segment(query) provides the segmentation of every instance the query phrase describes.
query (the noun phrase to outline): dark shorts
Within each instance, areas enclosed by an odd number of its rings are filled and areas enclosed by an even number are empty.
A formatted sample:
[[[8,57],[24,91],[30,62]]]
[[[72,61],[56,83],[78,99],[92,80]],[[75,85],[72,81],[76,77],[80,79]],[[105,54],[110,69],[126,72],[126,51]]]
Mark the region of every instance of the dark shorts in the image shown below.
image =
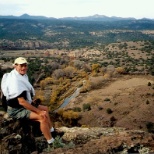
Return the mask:
[[[24,108],[13,108],[8,106],[7,113],[8,113],[10,117],[17,119],[20,119],[25,118],[29,119],[31,111]]]

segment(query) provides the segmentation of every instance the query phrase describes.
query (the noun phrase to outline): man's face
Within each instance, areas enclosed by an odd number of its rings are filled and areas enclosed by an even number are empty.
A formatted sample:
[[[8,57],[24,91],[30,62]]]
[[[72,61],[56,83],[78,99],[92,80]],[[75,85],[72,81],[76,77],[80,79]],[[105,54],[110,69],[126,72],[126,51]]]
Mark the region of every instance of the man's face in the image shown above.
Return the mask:
[[[17,64],[16,63],[15,68],[18,72],[19,73],[22,75],[26,74],[27,72],[28,67],[26,63],[22,64]]]

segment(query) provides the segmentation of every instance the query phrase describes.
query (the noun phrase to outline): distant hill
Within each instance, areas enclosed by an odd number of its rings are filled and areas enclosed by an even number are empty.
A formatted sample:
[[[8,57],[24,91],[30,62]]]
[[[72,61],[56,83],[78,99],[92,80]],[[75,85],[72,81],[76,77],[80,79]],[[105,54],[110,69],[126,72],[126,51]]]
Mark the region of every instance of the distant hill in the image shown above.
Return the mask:
[[[137,20],[134,18],[129,18],[115,17],[116,16],[110,17],[102,15],[100,15],[96,14],[96,15],[84,17],[69,17],[61,18],[59,19],[68,20],[77,20],[92,21],[110,21],[125,20]]]
[[[0,16],[0,19],[40,19],[38,20],[45,19],[57,19],[55,18],[50,17],[50,18],[43,16],[33,16],[26,14],[24,14],[20,16],[11,16],[13,15],[7,16]]]
[[[96,14],[91,16],[81,17],[72,17],[56,18],[52,17],[38,16],[34,16],[26,14],[24,14],[20,16],[15,16],[11,15],[7,16],[0,16],[0,18],[7,19],[50,19],[48,20],[52,19],[67,20],[76,20],[91,21],[111,21],[126,20],[138,20],[132,17],[126,18],[118,17],[114,16],[110,17],[104,15],[100,15]],[[148,20],[153,20],[151,19],[145,18]],[[146,19],[144,18],[143,18],[144,20]]]
[[[97,15],[86,17],[78,17],[58,18],[60,19],[54,18],[50,18],[42,16],[31,16],[27,14],[23,14],[22,16],[0,16],[0,49],[6,50],[7,49],[11,50],[36,49],[56,48],[61,49],[71,49],[78,48],[102,46],[106,44],[115,42],[134,41],[145,41],[149,40],[154,41],[154,20],[146,19],[142,19],[138,20],[134,18],[109,17],[101,15]]]

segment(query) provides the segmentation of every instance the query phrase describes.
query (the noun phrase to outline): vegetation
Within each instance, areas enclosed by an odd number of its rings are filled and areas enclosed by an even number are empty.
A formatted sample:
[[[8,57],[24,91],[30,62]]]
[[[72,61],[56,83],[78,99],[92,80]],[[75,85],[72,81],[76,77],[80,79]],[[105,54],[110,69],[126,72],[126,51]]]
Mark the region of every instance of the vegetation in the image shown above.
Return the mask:
[[[61,120],[62,119],[66,126],[76,126],[78,121],[81,117],[79,113],[80,112],[75,112],[72,110],[66,110],[66,111],[62,109],[59,109],[57,113],[58,113],[58,116]]]
[[[87,104],[83,104],[83,111],[87,111],[91,110],[91,106],[88,102]]]
[[[154,40],[153,35],[142,32],[142,31],[147,30],[153,30],[154,24],[153,20],[125,20],[103,22],[99,21],[82,21],[60,20],[41,20],[5,19],[0,19],[0,40],[3,40],[0,43],[0,48],[5,50],[8,49],[23,49],[23,40],[28,42],[32,42],[33,45],[36,40],[40,41],[38,42],[40,46],[36,45],[32,47],[28,46],[24,46],[24,49],[39,49],[48,48],[45,46],[46,42],[50,48],[64,49],[71,49],[89,47],[99,46],[102,48],[104,44],[108,44],[114,42],[135,41]],[[14,45],[10,48],[7,43],[7,40],[14,42]],[[127,43],[119,46],[120,49],[127,49]],[[144,46],[143,50],[149,51],[150,49]],[[42,43],[45,45],[41,45]]]
[[[43,152],[52,152],[54,149],[59,148],[65,148],[69,149],[70,148],[74,148],[75,146],[75,145],[72,141],[68,143],[67,144],[63,142],[62,138],[59,136],[58,135],[55,139],[55,140],[52,145],[52,146],[49,145],[46,149],[45,148]]]
[[[79,107],[74,107],[73,110],[75,112],[81,112],[81,108]]]
[[[154,123],[150,122],[149,121],[146,125],[147,129],[149,133],[154,133]]]
[[[44,20],[40,21],[36,20],[23,20],[11,19],[13,20],[0,19],[0,60],[5,61],[3,63],[12,62],[17,55],[24,56],[28,59],[29,65],[28,74],[30,81],[36,88],[36,98],[41,99],[42,103],[49,106],[50,111],[54,111],[56,109],[63,103],[65,99],[70,97],[78,87],[81,93],[84,95],[91,92],[92,90],[99,89],[108,84],[113,79],[126,74],[149,74],[154,75],[154,57],[153,55],[154,51],[153,22],[145,20],[137,21],[101,22],[96,22],[49,20]],[[77,125],[82,114],[96,107],[98,111],[107,113],[112,115],[114,109],[102,107],[102,104],[106,101],[111,102],[111,98],[104,98],[104,101],[96,97],[93,98],[87,97],[85,102],[76,107],[70,109],[58,110],[58,120],[68,126]],[[4,72],[9,72],[12,68],[4,68],[0,64],[0,81]],[[144,104],[151,105],[152,99],[147,98],[154,95],[150,93],[145,96],[147,100],[144,101]],[[115,123],[116,119],[113,115],[110,119],[112,127]],[[151,130],[152,124],[147,124],[147,129]],[[152,84],[149,81],[148,86],[154,88]]]
[[[104,101],[110,101],[110,98],[105,98]]]
[[[108,114],[111,114],[113,112],[112,109],[108,108],[106,109],[108,110],[106,110]]]
[[[59,107],[63,103],[64,99],[70,96],[75,91],[77,87],[81,87],[80,89],[80,93],[85,93],[95,89],[98,89],[105,85],[112,77],[112,76],[116,76],[124,74],[131,74],[136,73],[140,74],[151,73],[153,68],[153,61],[154,57],[149,55],[147,59],[140,59],[136,62],[135,58],[132,58],[132,56],[122,49],[128,47],[126,48],[130,49],[132,47],[128,44],[131,42],[127,42],[123,43],[115,43],[105,46],[104,47],[104,55],[105,57],[102,62],[100,54],[100,59],[88,59],[79,57],[79,58],[73,59],[66,55],[62,57],[57,56],[53,57],[47,56],[49,57],[36,57],[33,55],[28,57],[29,64],[28,75],[31,83],[40,87],[40,90],[36,92],[36,97],[41,99],[43,103],[49,106],[51,111],[52,111]],[[143,46],[147,46],[147,49],[151,47],[153,43],[151,42],[140,42],[141,49],[143,49]],[[8,62],[10,61],[13,62],[13,57],[2,57],[1,60]],[[6,69],[2,69],[0,75],[1,80],[3,74],[11,70],[10,68]],[[122,50],[116,52],[114,49],[118,47]],[[97,101],[95,100],[91,100],[93,101],[88,100],[87,103],[92,103]],[[153,50],[148,50],[148,54],[152,55]],[[45,94],[46,89],[50,90],[50,94]],[[148,86],[152,85],[148,82]],[[98,56],[95,54],[94,58]],[[136,48],[134,45],[132,48]],[[104,101],[109,101],[109,99],[107,100]]]

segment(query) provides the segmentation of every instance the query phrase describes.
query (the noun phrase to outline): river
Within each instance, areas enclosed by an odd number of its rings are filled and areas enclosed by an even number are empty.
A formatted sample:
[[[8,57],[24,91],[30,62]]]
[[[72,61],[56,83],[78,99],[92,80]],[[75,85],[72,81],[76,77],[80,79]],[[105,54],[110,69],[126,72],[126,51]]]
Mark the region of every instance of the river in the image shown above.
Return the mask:
[[[77,88],[75,92],[69,97],[68,96],[60,106],[59,108],[55,110],[55,112],[60,109],[66,106],[66,104],[67,106],[69,102],[74,98],[78,96],[80,92],[80,88]]]

